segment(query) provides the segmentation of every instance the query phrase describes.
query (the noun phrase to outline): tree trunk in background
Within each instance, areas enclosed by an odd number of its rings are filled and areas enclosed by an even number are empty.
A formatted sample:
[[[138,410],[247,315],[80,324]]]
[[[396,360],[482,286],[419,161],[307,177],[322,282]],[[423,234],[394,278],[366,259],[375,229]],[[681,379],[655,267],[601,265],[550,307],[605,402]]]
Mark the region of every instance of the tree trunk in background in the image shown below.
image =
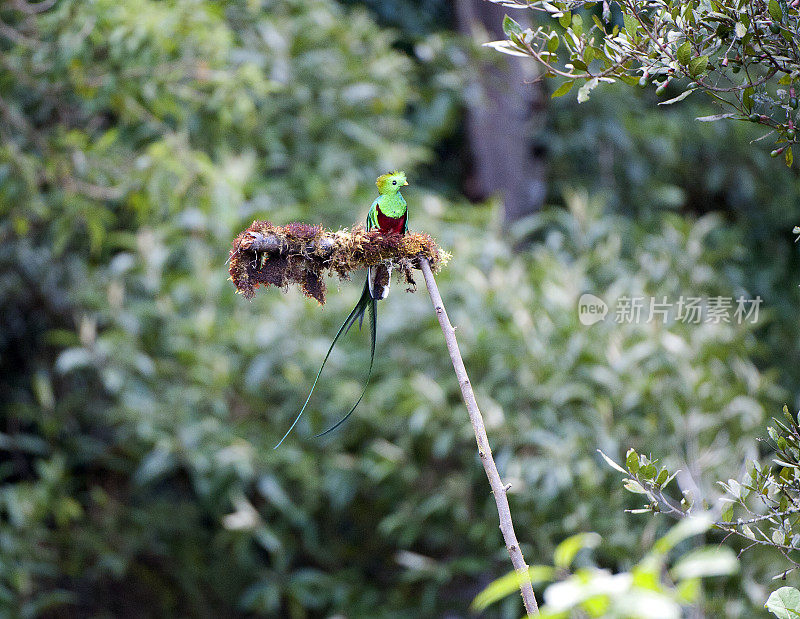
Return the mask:
[[[536,212],[541,208],[546,195],[545,168],[542,154],[535,149],[531,139],[534,127],[543,125],[546,101],[541,84],[524,83],[535,75],[536,67],[531,59],[516,58],[498,53],[493,62],[480,63],[476,68],[476,78],[470,88],[471,95],[468,99],[467,130],[473,165],[472,175],[466,187],[467,193],[480,199],[498,193],[502,194],[504,206],[504,223],[507,228],[518,220]],[[456,0],[456,8],[459,30],[480,43],[505,38],[502,29],[503,16],[511,9],[482,0]]]

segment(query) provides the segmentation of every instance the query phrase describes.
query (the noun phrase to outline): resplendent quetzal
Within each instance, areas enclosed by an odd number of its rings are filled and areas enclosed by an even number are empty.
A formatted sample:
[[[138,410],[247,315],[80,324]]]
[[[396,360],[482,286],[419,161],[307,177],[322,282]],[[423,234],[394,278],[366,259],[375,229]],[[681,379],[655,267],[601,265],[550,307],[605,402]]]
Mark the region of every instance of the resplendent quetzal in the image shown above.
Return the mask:
[[[365,394],[371,375],[375,352],[377,311],[377,301],[387,298],[389,292],[391,269],[388,265],[382,264],[369,267],[367,277],[361,297],[338,331],[329,348],[305,402],[298,415],[286,433],[274,448],[278,448],[296,425],[306,408],[323,369],[338,339],[349,330],[357,320],[361,326],[365,312],[369,309],[371,328],[371,354],[368,374],[362,393],[350,411],[339,421],[331,427],[315,437],[319,437],[333,431],[346,421],[356,408]],[[372,204],[366,219],[366,227],[368,231],[378,229],[383,233],[392,233],[405,234],[407,230],[407,205],[399,190],[408,184],[404,171],[397,171],[381,175],[376,182],[380,194]]]

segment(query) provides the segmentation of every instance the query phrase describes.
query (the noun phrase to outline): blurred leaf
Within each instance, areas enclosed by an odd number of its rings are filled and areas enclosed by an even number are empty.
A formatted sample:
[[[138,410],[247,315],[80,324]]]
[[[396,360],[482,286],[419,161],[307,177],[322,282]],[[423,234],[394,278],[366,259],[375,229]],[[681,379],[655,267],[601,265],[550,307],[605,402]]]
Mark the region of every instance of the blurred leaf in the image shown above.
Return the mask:
[[[697,117],[696,120],[702,122],[714,122],[723,119],[736,117],[736,113],[719,113],[721,114],[708,115],[710,116]]]
[[[704,533],[711,527],[712,521],[711,517],[707,513],[704,513],[684,518],[676,525],[670,529],[670,531],[656,542],[653,547],[654,551],[661,555],[665,555],[677,545],[686,539]]]
[[[709,60],[708,56],[702,55],[691,59],[688,64],[689,71],[692,76],[698,76],[705,72],[708,65]]]
[[[557,98],[566,95],[572,88],[574,82],[568,81],[563,83],[552,93],[551,98]]]
[[[509,55],[521,57],[528,57],[528,54],[516,48],[514,44],[508,41],[501,40],[499,41],[485,42],[483,46],[492,48],[502,53]]]
[[[681,580],[712,576],[729,575],[738,571],[739,565],[735,552],[728,547],[720,546],[707,546],[692,551],[683,556],[671,569],[671,576],[677,580]]]
[[[516,572],[509,572],[509,573],[491,583],[476,596],[471,605],[474,610],[481,611],[485,609],[490,605],[506,597],[515,592],[519,591],[520,582],[519,577]],[[529,566],[529,573],[531,580],[534,584],[552,580],[555,574],[555,570],[553,567],[541,565]]]
[[[676,103],[685,99],[695,91],[690,89],[683,92],[677,96],[668,100],[658,103],[658,105],[670,105]]]
[[[678,48],[676,52],[676,56],[680,64],[685,65],[689,63],[691,56],[691,43],[688,41],[684,41]]]
[[[577,99],[578,103],[583,103],[588,101],[591,91],[596,88],[599,83],[598,78],[591,78],[586,81],[579,89]]]
[[[523,30],[521,26],[513,19],[508,15],[506,14],[503,19],[502,24],[503,31],[507,36],[511,36],[513,34],[518,36],[522,34]]]
[[[609,466],[622,473],[627,474],[627,471],[620,466],[604,453],[599,449],[597,450]]]
[[[772,592],[764,607],[780,619],[797,619],[800,615],[800,591],[793,587],[786,586]]]
[[[580,533],[569,537],[560,543],[556,548],[553,554],[555,567],[567,568],[571,565],[577,553],[583,549],[590,548],[596,548],[602,540],[598,534],[589,532],[591,533]]]
[[[773,20],[777,22],[781,21],[783,16],[782,11],[779,4],[776,0],[769,0],[768,5],[768,11]]]

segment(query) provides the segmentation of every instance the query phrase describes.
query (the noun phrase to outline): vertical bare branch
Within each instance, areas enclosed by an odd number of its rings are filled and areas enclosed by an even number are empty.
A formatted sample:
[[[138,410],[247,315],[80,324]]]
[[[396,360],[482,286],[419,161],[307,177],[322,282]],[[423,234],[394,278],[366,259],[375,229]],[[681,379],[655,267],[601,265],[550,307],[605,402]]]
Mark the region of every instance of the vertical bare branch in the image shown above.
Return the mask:
[[[507,494],[508,486],[503,485],[492,455],[482,416],[478,407],[458,346],[454,329],[449,320],[429,264],[425,258],[420,258],[420,264],[433,306],[445,338],[446,343],[476,437],[479,453],[497,505],[500,523],[500,528],[514,568],[519,578],[523,602],[528,616],[538,615],[538,607],[532,587],[528,568],[521,551],[514,530]]]

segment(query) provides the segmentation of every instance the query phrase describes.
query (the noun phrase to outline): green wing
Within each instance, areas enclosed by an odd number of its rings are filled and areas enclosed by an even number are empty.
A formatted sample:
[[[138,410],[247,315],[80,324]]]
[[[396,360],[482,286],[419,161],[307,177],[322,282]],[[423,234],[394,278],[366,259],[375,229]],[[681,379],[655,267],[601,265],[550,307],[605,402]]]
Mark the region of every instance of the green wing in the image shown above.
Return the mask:
[[[366,228],[368,231],[379,227],[377,216],[378,214],[378,207],[381,197],[380,195],[372,204],[366,219]],[[406,218],[404,224],[403,234],[406,234],[408,230],[408,209],[406,209]]]
[[[368,231],[379,227],[377,216],[377,210],[380,199],[380,195],[372,204],[367,216],[366,221],[366,228]]]

